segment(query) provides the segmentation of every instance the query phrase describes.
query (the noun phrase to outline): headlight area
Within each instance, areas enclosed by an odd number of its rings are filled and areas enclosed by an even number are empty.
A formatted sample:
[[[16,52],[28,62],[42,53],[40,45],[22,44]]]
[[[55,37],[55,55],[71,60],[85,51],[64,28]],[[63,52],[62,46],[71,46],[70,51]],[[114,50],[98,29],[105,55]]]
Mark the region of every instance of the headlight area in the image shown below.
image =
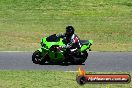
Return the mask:
[[[40,43],[42,47],[47,47],[45,46],[47,45],[42,42]]]

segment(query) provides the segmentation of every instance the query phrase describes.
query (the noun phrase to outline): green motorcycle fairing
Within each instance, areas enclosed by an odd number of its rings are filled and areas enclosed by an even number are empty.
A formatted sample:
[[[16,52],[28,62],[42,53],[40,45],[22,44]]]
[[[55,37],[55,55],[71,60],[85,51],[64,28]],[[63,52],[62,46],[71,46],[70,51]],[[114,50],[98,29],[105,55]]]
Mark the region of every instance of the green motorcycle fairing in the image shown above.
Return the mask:
[[[55,62],[62,61],[64,60],[64,56],[62,52],[55,52],[48,50],[52,47],[50,46],[56,45],[61,46],[65,46],[65,44],[61,41],[64,39],[60,39],[60,41],[56,42],[48,42],[46,41],[46,37],[45,37],[41,39],[41,44],[42,48],[37,49],[41,52],[42,56],[46,55],[48,53],[49,56],[51,60]]]
[[[90,47],[93,43],[93,40],[88,40],[89,43],[87,45],[83,45],[80,50],[82,52],[88,49],[90,49]]]
[[[50,49],[53,45],[64,46],[65,46],[65,45],[62,40],[64,39],[60,38],[60,40],[56,42],[50,42],[46,41],[46,38],[48,37],[45,37],[41,39],[41,45],[42,47],[37,50],[40,51],[42,56],[45,56],[47,53],[49,56],[51,61],[56,62],[65,60],[64,59],[63,50],[62,52],[58,52],[50,51]],[[93,43],[93,40],[88,40],[89,43],[87,45],[83,45],[80,50],[80,52],[86,51],[86,50],[90,48],[90,47]]]

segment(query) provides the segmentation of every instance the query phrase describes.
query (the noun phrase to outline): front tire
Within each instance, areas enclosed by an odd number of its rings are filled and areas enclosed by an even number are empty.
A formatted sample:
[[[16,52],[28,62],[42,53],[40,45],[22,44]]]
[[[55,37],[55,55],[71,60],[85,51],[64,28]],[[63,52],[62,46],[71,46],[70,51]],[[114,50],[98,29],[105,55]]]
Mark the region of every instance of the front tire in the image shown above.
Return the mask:
[[[32,59],[33,63],[38,64],[39,64],[43,61],[42,60],[41,52],[37,50],[37,51],[34,52],[32,56]]]

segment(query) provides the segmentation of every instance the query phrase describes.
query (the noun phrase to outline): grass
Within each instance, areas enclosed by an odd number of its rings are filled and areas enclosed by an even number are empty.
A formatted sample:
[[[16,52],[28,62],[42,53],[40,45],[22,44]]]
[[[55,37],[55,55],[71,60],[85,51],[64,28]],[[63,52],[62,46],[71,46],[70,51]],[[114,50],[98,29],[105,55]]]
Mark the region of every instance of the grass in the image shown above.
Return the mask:
[[[76,77],[77,73],[73,73],[58,71],[30,71],[32,70],[28,71],[8,71],[10,70],[6,71],[7,70],[3,71],[1,69],[0,74],[0,88],[50,88],[48,87],[53,88],[70,88],[68,87],[73,88],[132,88],[132,83],[126,84],[85,84],[84,86],[80,86],[76,81]],[[90,72],[89,74],[94,74],[96,73],[94,72]],[[116,73],[124,73],[122,72],[113,72]],[[111,73],[109,72],[104,72],[107,73]],[[99,72],[95,72],[98,73],[101,73]],[[131,72],[130,74],[132,75]]]
[[[39,42],[42,37],[43,33],[49,35],[55,33],[62,33],[65,31],[65,27],[68,25],[72,25],[74,26],[76,30],[76,34],[78,34],[81,39],[92,39],[94,40],[93,51],[132,51],[132,1],[130,0],[27,0],[1,0],[0,3],[0,51],[8,50],[23,51],[33,51],[40,47]]]
[[[81,39],[93,39],[95,44],[91,47],[93,51],[132,51],[132,0],[0,0],[0,51],[33,51],[40,47],[39,42],[43,35],[49,35],[55,33],[64,33],[66,25],[73,25],[76,30],[76,34],[78,34]],[[76,88],[80,87],[85,88],[132,88],[132,83],[128,84],[100,84],[92,85],[94,84],[89,84],[82,86],[78,85],[75,80],[76,73],[69,73],[57,71],[9,71],[11,70],[6,71],[0,70],[0,88],[45,88],[49,87],[60,88]]]

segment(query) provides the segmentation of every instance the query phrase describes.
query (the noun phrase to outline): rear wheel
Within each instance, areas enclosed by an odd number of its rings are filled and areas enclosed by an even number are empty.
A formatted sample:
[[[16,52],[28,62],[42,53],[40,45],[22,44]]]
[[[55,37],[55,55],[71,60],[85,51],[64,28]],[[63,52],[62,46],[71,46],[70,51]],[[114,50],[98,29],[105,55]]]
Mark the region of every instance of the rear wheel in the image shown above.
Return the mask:
[[[88,55],[87,51],[83,51],[81,55],[81,56],[85,62],[86,58],[87,60]]]
[[[74,64],[81,64],[85,62],[88,56],[88,55],[87,51],[83,51],[79,58],[75,57],[74,56],[71,62]]]

